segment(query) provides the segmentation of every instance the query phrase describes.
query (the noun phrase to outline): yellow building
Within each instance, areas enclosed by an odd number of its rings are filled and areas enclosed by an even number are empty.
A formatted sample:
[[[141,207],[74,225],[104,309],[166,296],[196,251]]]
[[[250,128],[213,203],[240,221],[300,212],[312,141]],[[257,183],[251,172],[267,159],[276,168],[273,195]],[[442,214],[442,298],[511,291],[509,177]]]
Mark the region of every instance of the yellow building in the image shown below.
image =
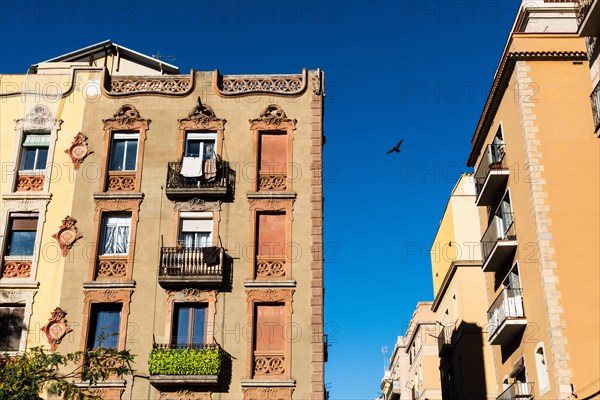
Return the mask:
[[[475,167],[477,194],[476,204],[480,207],[483,234],[481,240],[483,262],[489,299],[487,335],[494,348],[495,371],[498,381],[498,399],[529,398],[551,399],[590,398],[600,392],[600,316],[598,312],[599,297],[600,233],[599,229],[600,167],[599,143],[595,136],[589,101],[590,80],[585,42],[578,36],[574,4],[565,2],[526,1],[521,7],[505,48],[488,98],[474,134],[467,165]]]
[[[492,348],[486,338],[488,297],[486,292],[485,277],[482,268],[480,244],[481,232],[479,214],[475,201],[475,186],[473,174],[465,174],[459,179],[449,199],[432,246],[431,254],[434,289],[434,299],[431,310],[435,313],[438,329],[437,337],[439,360],[439,370],[443,395],[443,399],[476,399],[495,398],[496,390],[496,378]]]
[[[43,287],[53,288],[52,296],[46,295],[38,318],[47,320],[56,305],[68,315],[54,314],[59,352],[68,352],[99,347],[127,349],[136,355],[136,378],[124,376],[97,384],[93,391],[104,398],[193,399],[320,399],[325,396],[323,371],[322,166],[323,72],[316,70],[290,75],[223,75],[216,71],[180,74],[177,68],[110,42],[103,42],[33,66],[28,76],[40,76],[47,71],[84,69],[94,76],[95,97],[84,102],[76,124],[81,144],[69,154],[80,158],[80,165],[65,189],[47,191],[49,205],[57,208],[56,227],[40,219],[41,238],[58,231],[61,219],[68,215],[75,220],[57,240],[70,250],[57,264],[45,269],[57,275],[39,280],[40,286],[33,304],[34,315]],[[6,140],[2,137],[2,152],[20,152],[27,142]],[[3,226],[10,226],[13,211],[3,207]],[[16,116],[2,110],[3,128]],[[23,318],[23,325],[32,333],[34,318]],[[16,185],[2,188],[11,197]],[[72,82],[82,82],[81,76],[71,73]],[[63,330],[73,330],[63,339]]]

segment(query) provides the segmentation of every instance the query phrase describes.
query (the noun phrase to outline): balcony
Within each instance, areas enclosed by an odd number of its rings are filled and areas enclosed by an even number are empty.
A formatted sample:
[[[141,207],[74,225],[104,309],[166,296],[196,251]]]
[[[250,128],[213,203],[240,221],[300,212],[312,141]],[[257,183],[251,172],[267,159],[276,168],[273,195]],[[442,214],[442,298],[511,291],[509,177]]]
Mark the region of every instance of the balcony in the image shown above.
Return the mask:
[[[600,80],[596,85],[590,96],[590,99],[592,107],[592,111],[594,119],[594,123],[595,133],[600,134]]]
[[[234,197],[236,174],[229,166],[229,162],[218,160],[217,167],[215,176],[208,179],[201,177],[185,177],[181,174],[182,162],[172,162],[168,163],[166,190],[166,194],[168,198],[173,200],[196,197],[215,199],[230,199]]]
[[[488,311],[488,339],[492,345],[502,345],[506,344],[520,331],[524,328],[527,322],[524,316],[522,297],[522,290],[505,288],[491,306]]]
[[[516,382],[511,385],[503,392],[497,397],[497,400],[503,400],[526,399],[533,399],[533,383],[529,382]]]
[[[440,357],[446,354],[453,346],[452,341],[452,337],[454,330],[454,324],[449,326],[443,326],[439,334],[438,338],[438,353]]]
[[[596,36],[600,36],[600,0],[576,0],[577,5],[576,8],[576,15],[578,26],[578,34],[581,36],[586,36],[591,37]]]
[[[477,194],[476,205],[481,206],[492,205],[496,200],[498,195],[506,184],[509,174],[509,170],[505,162],[505,144],[491,144],[487,146],[483,156],[475,174],[475,179]]]
[[[212,247],[194,248],[182,246],[174,247],[161,247],[158,283],[164,288],[178,287],[202,284],[207,285],[221,285],[223,281],[223,271],[224,259],[226,255],[224,249],[219,247]]]
[[[219,375],[221,371],[222,357],[222,352],[219,346],[214,344],[202,345],[178,345],[154,344],[153,349],[150,354],[149,361],[149,365],[150,383],[156,387],[164,387],[179,386],[183,385],[187,387],[212,386],[218,384]]]
[[[517,242],[514,217],[513,213],[500,213],[494,215],[488,227],[481,240],[481,244],[483,261],[483,272],[496,272],[509,262],[516,250]]]

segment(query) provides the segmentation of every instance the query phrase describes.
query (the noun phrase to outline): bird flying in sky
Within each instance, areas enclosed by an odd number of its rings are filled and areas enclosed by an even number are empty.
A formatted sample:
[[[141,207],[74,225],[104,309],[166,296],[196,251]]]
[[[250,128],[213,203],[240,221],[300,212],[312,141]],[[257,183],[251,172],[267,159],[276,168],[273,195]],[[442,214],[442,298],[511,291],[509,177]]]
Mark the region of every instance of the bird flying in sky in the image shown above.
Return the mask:
[[[394,147],[386,152],[386,154],[389,154],[394,152],[399,153],[400,151],[400,147],[403,141],[403,139],[401,139]]]

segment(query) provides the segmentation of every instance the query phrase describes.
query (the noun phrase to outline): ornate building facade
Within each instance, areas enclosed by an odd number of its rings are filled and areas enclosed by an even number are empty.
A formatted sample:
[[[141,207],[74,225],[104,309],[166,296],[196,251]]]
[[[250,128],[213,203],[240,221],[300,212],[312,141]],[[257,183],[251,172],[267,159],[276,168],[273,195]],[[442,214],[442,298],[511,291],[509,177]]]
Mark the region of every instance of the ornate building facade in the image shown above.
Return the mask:
[[[100,347],[130,350],[135,356],[136,376],[122,376],[99,383],[92,389],[104,398],[195,399],[324,399],[322,222],[323,74],[319,69],[292,75],[229,76],[215,71],[180,74],[177,68],[108,41],[32,66],[27,76],[3,75],[1,96],[10,106],[2,110],[2,207],[2,278],[0,284],[2,318],[10,318],[16,330],[5,337],[14,353],[39,344],[64,353]],[[13,82],[43,80],[61,75],[66,92],[57,94],[58,106],[46,106],[43,99],[22,105],[23,89]],[[56,253],[54,259],[46,255],[50,248]]]

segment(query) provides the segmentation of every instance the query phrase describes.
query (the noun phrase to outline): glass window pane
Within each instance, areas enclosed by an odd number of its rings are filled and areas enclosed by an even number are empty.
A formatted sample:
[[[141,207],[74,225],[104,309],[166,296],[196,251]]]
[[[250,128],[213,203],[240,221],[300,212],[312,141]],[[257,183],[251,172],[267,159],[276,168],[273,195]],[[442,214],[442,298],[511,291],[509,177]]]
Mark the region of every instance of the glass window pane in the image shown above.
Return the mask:
[[[35,169],[42,170],[46,168],[48,152],[48,148],[38,148],[37,150],[38,154],[37,155],[37,159],[35,167]]]
[[[177,307],[175,315],[176,319],[174,324],[175,330],[173,335],[174,337],[175,344],[180,345],[186,345],[188,342],[189,325],[190,315],[190,308],[186,307]]]
[[[188,157],[199,157],[200,147],[200,141],[196,141],[188,140],[186,146],[186,151],[185,156]]]
[[[112,307],[110,308],[104,308],[95,310],[96,312],[92,314],[95,319],[95,323],[92,330],[93,336],[91,347],[94,348],[112,348],[117,349],[119,336],[120,326],[121,308]]]
[[[34,148],[24,148],[23,151],[22,161],[21,166],[21,170],[31,170],[35,169],[35,157],[36,149]]]
[[[193,333],[192,344],[204,344],[204,338],[205,316],[206,308],[202,307],[203,308],[194,308],[194,320]]]
[[[9,240],[8,253],[9,256],[18,255],[23,255],[28,256],[33,255],[35,241],[36,231],[11,231]]]
[[[110,170],[117,171],[123,170],[124,163],[125,145],[126,140],[114,140],[111,147],[110,164]]]
[[[211,140],[212,141],[204,141],[204,150],[203,159],[211,159],[215,157],[215,142]]]
[[[127,140],[125,160],[124,170],[130,171],[134,171],[136,169],[137,151],[137,140]]]
[[[0,307],[0,326],[3,327],[0,331],[0,352],[9,351],[19,351],[21,336],[23,332],[24,306],[14,306],[12,307]]]

